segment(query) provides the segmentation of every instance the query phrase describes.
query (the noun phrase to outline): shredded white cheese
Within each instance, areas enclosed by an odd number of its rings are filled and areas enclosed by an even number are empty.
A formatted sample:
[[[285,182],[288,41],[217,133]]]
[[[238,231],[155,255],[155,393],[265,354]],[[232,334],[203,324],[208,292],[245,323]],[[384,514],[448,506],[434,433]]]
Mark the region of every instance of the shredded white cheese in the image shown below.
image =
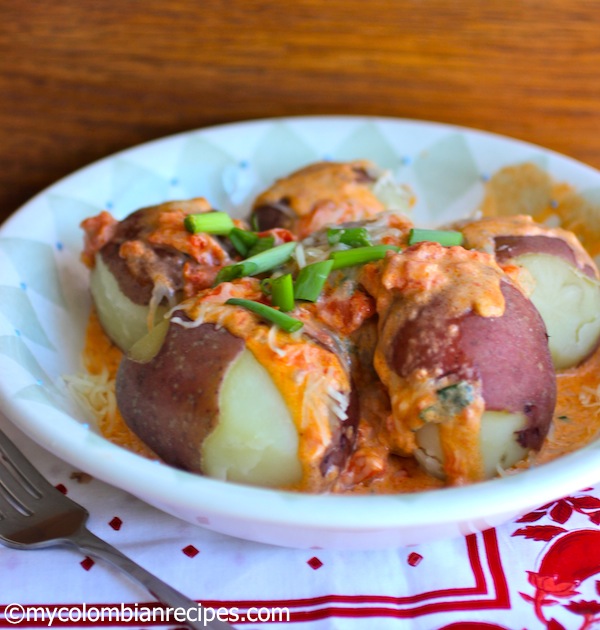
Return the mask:
[[[300,242],[296,247],[294,251],[293,256],[295,258],[298,268],[301,269],[306,266],[306,259],[305,254],[304,247]]]
[[[286,355],[285,350],[278,346],[277,347],[276,341],[277,327],[272,325],[269,329],[269,332],[267,336],[267,342],[270,349],[276,354],[281,357]]]
[[[73,375],[67,375],[63,377],[68,390],[89,418],[97,424],[101,424],[109,430],[115,429],[117,406],[115,392],[115,380],[109,377],[109,370],[105,366],[100,374],[92,374],[85,372]]]

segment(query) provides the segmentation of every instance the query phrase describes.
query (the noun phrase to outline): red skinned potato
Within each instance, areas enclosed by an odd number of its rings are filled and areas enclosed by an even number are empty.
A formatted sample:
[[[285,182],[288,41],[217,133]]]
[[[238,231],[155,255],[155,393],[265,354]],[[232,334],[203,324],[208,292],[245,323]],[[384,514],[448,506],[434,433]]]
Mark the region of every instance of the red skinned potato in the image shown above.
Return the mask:
[[[402,455],[414,455],[430,472],[457,485],[492,477],[502,468],[510,467],[526,456],[529,449],[539,450],[550,426],[556,401],[556,382],[543,321],[534,306],[488,255],[457,247],[445,248],[433,243],[422,243],[387,258],[380,272],[365,280],[367,287],[376,297],[379,316],[379,337],[374,363],[379,376],[388,389],[392,404],[392,418],[388,430],[391,450]]]
[[[273,328],[243,308],[223,304],[223,298],[231,297],[230,283],[224,283],[204,297],[187,304],[186,312],[178,311],[164,329],[134,346],[131,356],[124,358],[118,371],[116,389],[118,408],[129,427],[167,463],[215,478],[261,486],[282,487],[317,492],[326,490],[334,483],[353,446],[358,410],[344,358],[336,355],[335,346],[326,344],[327,332],[318,341],[308,334],[289,334]]]
[[[187,214],[208,212],[212,209],[206,200],[199,198],[185,201],[175,201],[137,210],[118,223],[107,211],[86,220],[81,224],[87,236],[83,259],[91,268],[90,289],[101,324],[111,340],[126,352],[160,320],[168,308],[178,302],[184,294],[203,289],[211,285],[220,267],[232,261],[220,238],[204,234],[189,234],[184,227],[184,219]]]
[[[528,290],[531,299],[543,318],[549,335],[549,344],[555,368],[561,370],[577,366],[594,352],[600,341],[600,285],[596,265],[572,233],[558,228],[549,228],[534,223],[531,217],[518,216],[481,219],[463,226],[462,230],[465,237],[465,246],[486,251],[492,250],[501,265],[516,265],[525,271],[522,281]]]
[[[256,198],[251,213],[251,224],[259,231],[280,227],[288,229],[301,239],[325,226],[373,218],[386,209],[406,213],[410,210],[411,196],[407,190],[393,181],[391,175],[367,160],[357,160],[345,163],[331,162],[315,163],[303,168],[276,182]]]

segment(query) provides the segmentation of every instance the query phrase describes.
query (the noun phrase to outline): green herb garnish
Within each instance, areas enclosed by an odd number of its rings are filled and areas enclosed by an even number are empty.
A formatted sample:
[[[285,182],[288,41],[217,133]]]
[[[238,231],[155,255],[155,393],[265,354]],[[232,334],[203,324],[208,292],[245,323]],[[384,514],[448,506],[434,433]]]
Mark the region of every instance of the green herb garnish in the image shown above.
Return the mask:
[[[256,314],[262,318],[271,322],[286,332],[295,332],[303,327],[304,323],[276,309],[256,301],[238,298],[231,298],[224,303],[227,305],[239,306]]]
[[[250,257],[239,263],[227,266],[222,268],[217,275],[215,283],[216,284],[247,276],[254,276],[276,268],[288,261],[297,245],[297,242],[289,242],[272,248]]]
[[[361,227],[355,228],[328,228],[327,235],[328,243],[333,246],[340,243],[353,248],[372,245],[368,232],[365,228]]]
[[[234,247],[239,254],[244,257],[248,256],[251,249],[259,239],[258,235],[254,232],[249,231],[234,227],[228,235]]]
[[[408,243],[411,245],[421,242],[435,242],[448,247],[462,245],[464,239],[463,234],[457,231],[435,230],[414,228],[410,230]]]
[[[329,258],[333,260],[332,270],[359,265],[374,261],[383,259],[388,251],[400,252],[400,248],[392,245],[375,245],[377,246],[361,247],[342,251],[332,252]]]
[[[274,306],[285,312],[293,310],[295,307],[295,303],[294,284],[292,279],[292,275],[290,273],[271,279],[271,299]]]
[[[193,234],[204,232],[203,233],[218,235],[228,235],[235,226],[230,216],[224,212],[206,212],[208,213],[192,214],[187,215],[184,220],[184,226],[187,231]]]
[[[318,299],[329,274],[333,267],[334,261],[331,259],[310,264],[302,268],[299,273],[294,284],[294,294],[296,299],[314,302]]]

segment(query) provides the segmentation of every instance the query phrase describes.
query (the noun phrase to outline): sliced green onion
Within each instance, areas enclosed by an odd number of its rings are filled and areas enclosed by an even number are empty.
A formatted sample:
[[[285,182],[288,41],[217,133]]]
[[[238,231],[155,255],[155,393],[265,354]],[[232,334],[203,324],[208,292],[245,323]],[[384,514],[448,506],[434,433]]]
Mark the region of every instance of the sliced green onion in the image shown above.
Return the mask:
[[[274,308],[258,302],[250,300],[238,298],[231,298],[224,303],[227,305],[233,305],[242,307],[258,315],[262,318],[273,323],[286,332],[295,332],[303,327],[303,322],[288,315]]]
[[[328,228],[327,233],[327,238],[330,245],[335,245],[339,243],[352,247],[371,246],[372,244],[367,230],[361,226],[356,228]]]
[[[255,245],[259,238],[257,234],[253,232],[234,227],[228,235],[234,247],[239,254],[244,257],[248,256],[251,248]]]
[[[408,243],[411,245],[421,242],[435,242],[447,247],[462,245],[464,239],[462,233],[457,231],[443,230],[435,230],[414,228],[410,230]]]
[[[230,216],[224,212],[209,212],[198,214],[190,214],[185,217],[184,222],[184,226],[187,231],[193,234],[202,232],[210,234],[221,235],[228,235],[235,226]]]
[[[332,270],[359,265],[374,261],[383,259],[388,251],[400,252],[400,248],[392,245],[378,245],[367,247],[361,247],[348,250],[334,252],[329,256],[333,261]]]
[[[254,275],[257,266],[247,260],[243,262],[221,268],[216,277],[215,284],[216,286],[222,282],[230,282],[233,280],[247,276]]]
[[[245,262],[255,264],[257,268],[253,273],[247,275],[256,275],[270,270],[280,266],[287,262],[291,256],[297,245],[297,242],[293,241],[269,249],[248,258]]]
[[[294,286],[291,274],[288,273],[279,277],[272,279],[271,284],[271,298],[273,305],[277,307],[282,311],[286,312],[294,309],[295,305]]]
[[[260,288],[263,293],[270,296],[272,293],[272,286],[273,278],[269,277],[270,278],[265,278],[260,281]]]
[[[329,274],[332,269],[335,261],[330,259],[324,261],[313,263],[306,266],[301,269],[294,285],[294,294],[296,299],[304,300],[314,302],[318,299]]]
[[[268,236],[266,237],[259,237],[251,248],[248,253],[249,257],[254,256],[260,253],[273,248],[274,246],[275,240],[274,236]]]
[[[297,245],[297,242],[289,242],[272,248],[248,258],[242,262],[227,266],[222,268],[217,275],[215,283],[226,282],[242,277],[258,275],[265,272],[280,266],[288,261]]]

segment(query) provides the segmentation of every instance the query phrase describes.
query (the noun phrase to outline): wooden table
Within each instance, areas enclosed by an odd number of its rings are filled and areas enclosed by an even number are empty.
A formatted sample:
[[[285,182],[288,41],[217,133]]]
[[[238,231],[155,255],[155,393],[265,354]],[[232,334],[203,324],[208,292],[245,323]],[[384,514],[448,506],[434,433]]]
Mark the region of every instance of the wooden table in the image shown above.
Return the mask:
[[[369,114],[427,119],[478,127],[538,143],[600,167],[600,3],[589,0],[521,0],[289,0],[169,0],[51,0],[0,0],[0,221],[37,192],[76,169],[123,148],[172,133],[218,123],[261,117],[308,114]]]

